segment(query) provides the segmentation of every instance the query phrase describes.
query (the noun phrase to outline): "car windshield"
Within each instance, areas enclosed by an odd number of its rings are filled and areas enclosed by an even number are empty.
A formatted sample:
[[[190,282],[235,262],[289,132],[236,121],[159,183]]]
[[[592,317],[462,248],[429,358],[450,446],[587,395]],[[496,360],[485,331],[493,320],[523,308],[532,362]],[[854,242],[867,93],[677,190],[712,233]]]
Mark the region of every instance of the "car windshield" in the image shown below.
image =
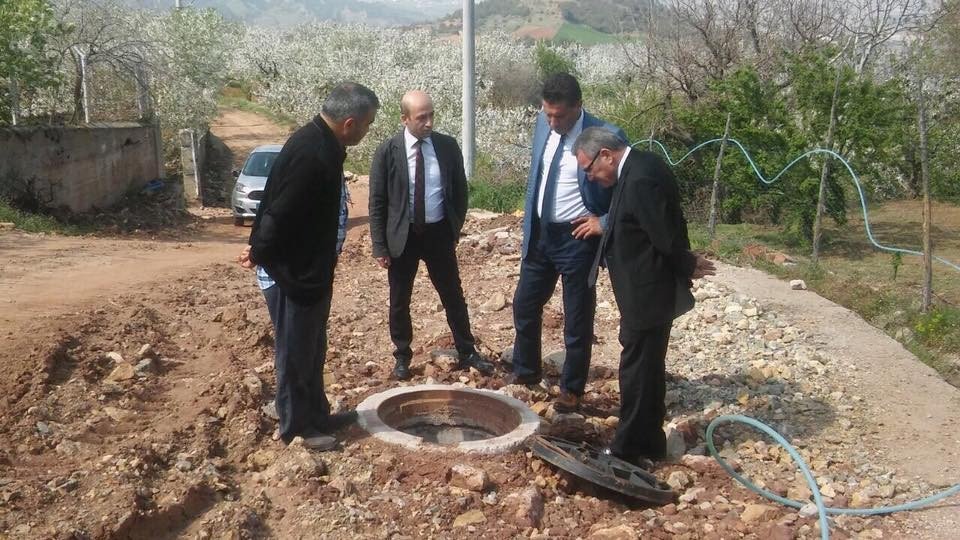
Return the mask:
[[[278,153],[274,152],[255,152],[249,156],[242,170],[242,174],[246,176],[255,176],[264,177],[268,176]]]

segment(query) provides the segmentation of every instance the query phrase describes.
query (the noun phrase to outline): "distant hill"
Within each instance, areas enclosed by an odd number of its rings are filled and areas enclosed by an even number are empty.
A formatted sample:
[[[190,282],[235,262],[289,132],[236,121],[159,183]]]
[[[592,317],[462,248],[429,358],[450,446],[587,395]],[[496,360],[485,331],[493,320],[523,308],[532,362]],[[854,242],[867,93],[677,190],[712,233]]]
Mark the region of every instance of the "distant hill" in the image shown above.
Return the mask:
[[[615,33],[635,33],[645,28],[651,0],[484,0],[476,5],[475,14],[479,31],[499,30],[508,32],[520,38],[556,40],[590,44],[615,41]],[[458,9],[442,20],[432,24],[437,30],[455,32],[461,27],[462,11]],[[659,4],[654,3],[654,9],[660,12]]]
[[[381,26],[409,25],[439,19],[451,13],[462,3],[458,0],[181,0],[182,5],[217,9],[225,18],[251,24],[281,26],[291,26],[313,20],[326,20],[340,22],[362,23]],[[175,0],[125,0],[130,6],[152,9],[169,9],[175,4]]]

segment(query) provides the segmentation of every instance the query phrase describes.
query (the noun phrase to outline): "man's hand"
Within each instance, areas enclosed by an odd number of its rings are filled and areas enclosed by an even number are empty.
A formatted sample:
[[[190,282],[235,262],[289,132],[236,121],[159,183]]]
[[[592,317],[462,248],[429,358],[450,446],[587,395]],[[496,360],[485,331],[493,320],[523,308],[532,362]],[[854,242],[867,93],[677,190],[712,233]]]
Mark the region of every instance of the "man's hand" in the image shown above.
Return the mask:
[[[238,263],[244,268],[248,269],[252,269],[257,265],[250,259],[251,246],[247,245],[240,254],[237,259]]]
[[[694,271],[691,277],[693,279],[698,279],[710,275],[716,275],[716,268],[714,263],[700,254],[696,254],[696,263]]]
[[[599,217],[592,215],[589,216],[581,217],[574,219],[571,223],[576,226],[572,233],[574,237],[581,240],[593,236],[600,236],[603,232]]]
[[[391,259],[388,255],[383,257],[377,257],[375,258],[378,264],[381,268],[388,269],[391,263]]]

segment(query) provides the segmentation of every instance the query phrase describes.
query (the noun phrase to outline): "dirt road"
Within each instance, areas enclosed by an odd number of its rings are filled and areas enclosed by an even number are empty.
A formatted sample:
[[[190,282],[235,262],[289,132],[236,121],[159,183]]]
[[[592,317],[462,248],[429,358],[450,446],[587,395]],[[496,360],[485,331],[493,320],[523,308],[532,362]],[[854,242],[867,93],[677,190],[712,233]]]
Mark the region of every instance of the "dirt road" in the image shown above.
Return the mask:
[[[354,426],[342,434],[342,449],[317,455],[272,441],[274,422],[260,410],[272,398],[272,343],[266,311],[251,274],[232,262],[249,231],[212,220],[192,236],[176,240],[80,238],[0,233],[0,494],[0,538],[413,538],[417,537],[548,538],[815,538],[815,519],[772,505],[736,486],[719,470],[675,463],[661,466],[657,476],[676,480],[686,500],[664,508],[645,508],[559,473],[522,452],[493,458],[407,452],[375,441]],[[834,504],[891,504],[934,491],[936,486],[958,481],[957,390],[941,382],[896,343],[837,306],[754,271],[725,267],[717,281],[700,285],[698,309],[677,325],[671,350],[670,417],[681,425],[689,452],[702,451],[703,429],[711,417],[730,411],[756,415],[787,429],[812,461]],[[372,260],[366,230],[366,184],[352,182],[351,230],[338,268],[326,382],[335,408],[345,408],[396,384],[386,378],[392,366],[386,324],[387,278]],[[484,352],[496,357],[513,340],[510,300],[518,269],[519,222],[513,216],[471,217],[459,253],[473,325]],[[610,438],[616,407],[617,314],[609,287],[602,287],[598,309],[596,354],[583,415],[557,416],[546,406],[557,387],[533,391],[510,387],[510,393],[543,407],[546,432],[597,443]],[[499,389],[503,377],[457,372],[427,353],[451,345],[442,311],[425,275],[419,275],[415,292],[415,379]],[[835,538],[952,538],[959,527],[954,506],[917,514],[835,520]],[[792,470],[758,441],[734,430],[722,434],[745,468],[785,494],[798,490]],[[236,165],[255,144],[282,141],[284,133],[253,114],[230,111],[212,127],[231,152]],[[491,485],[478,492],[458,486],[450,476],[451,466],[462,462],[485,472]],[[545,350],[562,346],[559,292],[546,308]]]

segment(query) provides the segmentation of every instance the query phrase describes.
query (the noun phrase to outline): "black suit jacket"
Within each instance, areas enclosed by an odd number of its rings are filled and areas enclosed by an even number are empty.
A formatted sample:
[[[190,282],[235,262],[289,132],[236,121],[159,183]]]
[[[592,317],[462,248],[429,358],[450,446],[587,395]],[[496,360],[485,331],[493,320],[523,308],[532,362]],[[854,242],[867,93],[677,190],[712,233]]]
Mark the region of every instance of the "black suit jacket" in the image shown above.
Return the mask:
[[[644,330],[672,322],[677,306],[678,281],[686,295],[696,263],[696,257],[690,250],[687,228],[680,203],[679,191],[674,177],[668,165],[658,156],[650,152],[630,150],[615,189],[603,249],[615,296],[621,315],[621,326],[633,330]]]
[[[254,263],[263,266],[285,295],[298,303],[310,305],[331,293],[337,254],[336,247],[345,150],[319,115],[292,135],[284,145],[271,170],[250,236],[251,258]]]
[[[373,257],[399,257],[403,252],[407,239],[413,209],[409,207],[410,183],[408,162],[403,129],[400,132],[379,146],[373,158],[370,175],[369,212]],[[437,132],[432,132],[431,139],[439,164],[443,194],[443,201],[445,217],[452,229],[454,239],[458,239],[466,216],[468,197],[468,189],[460,147],[454,138]]]

